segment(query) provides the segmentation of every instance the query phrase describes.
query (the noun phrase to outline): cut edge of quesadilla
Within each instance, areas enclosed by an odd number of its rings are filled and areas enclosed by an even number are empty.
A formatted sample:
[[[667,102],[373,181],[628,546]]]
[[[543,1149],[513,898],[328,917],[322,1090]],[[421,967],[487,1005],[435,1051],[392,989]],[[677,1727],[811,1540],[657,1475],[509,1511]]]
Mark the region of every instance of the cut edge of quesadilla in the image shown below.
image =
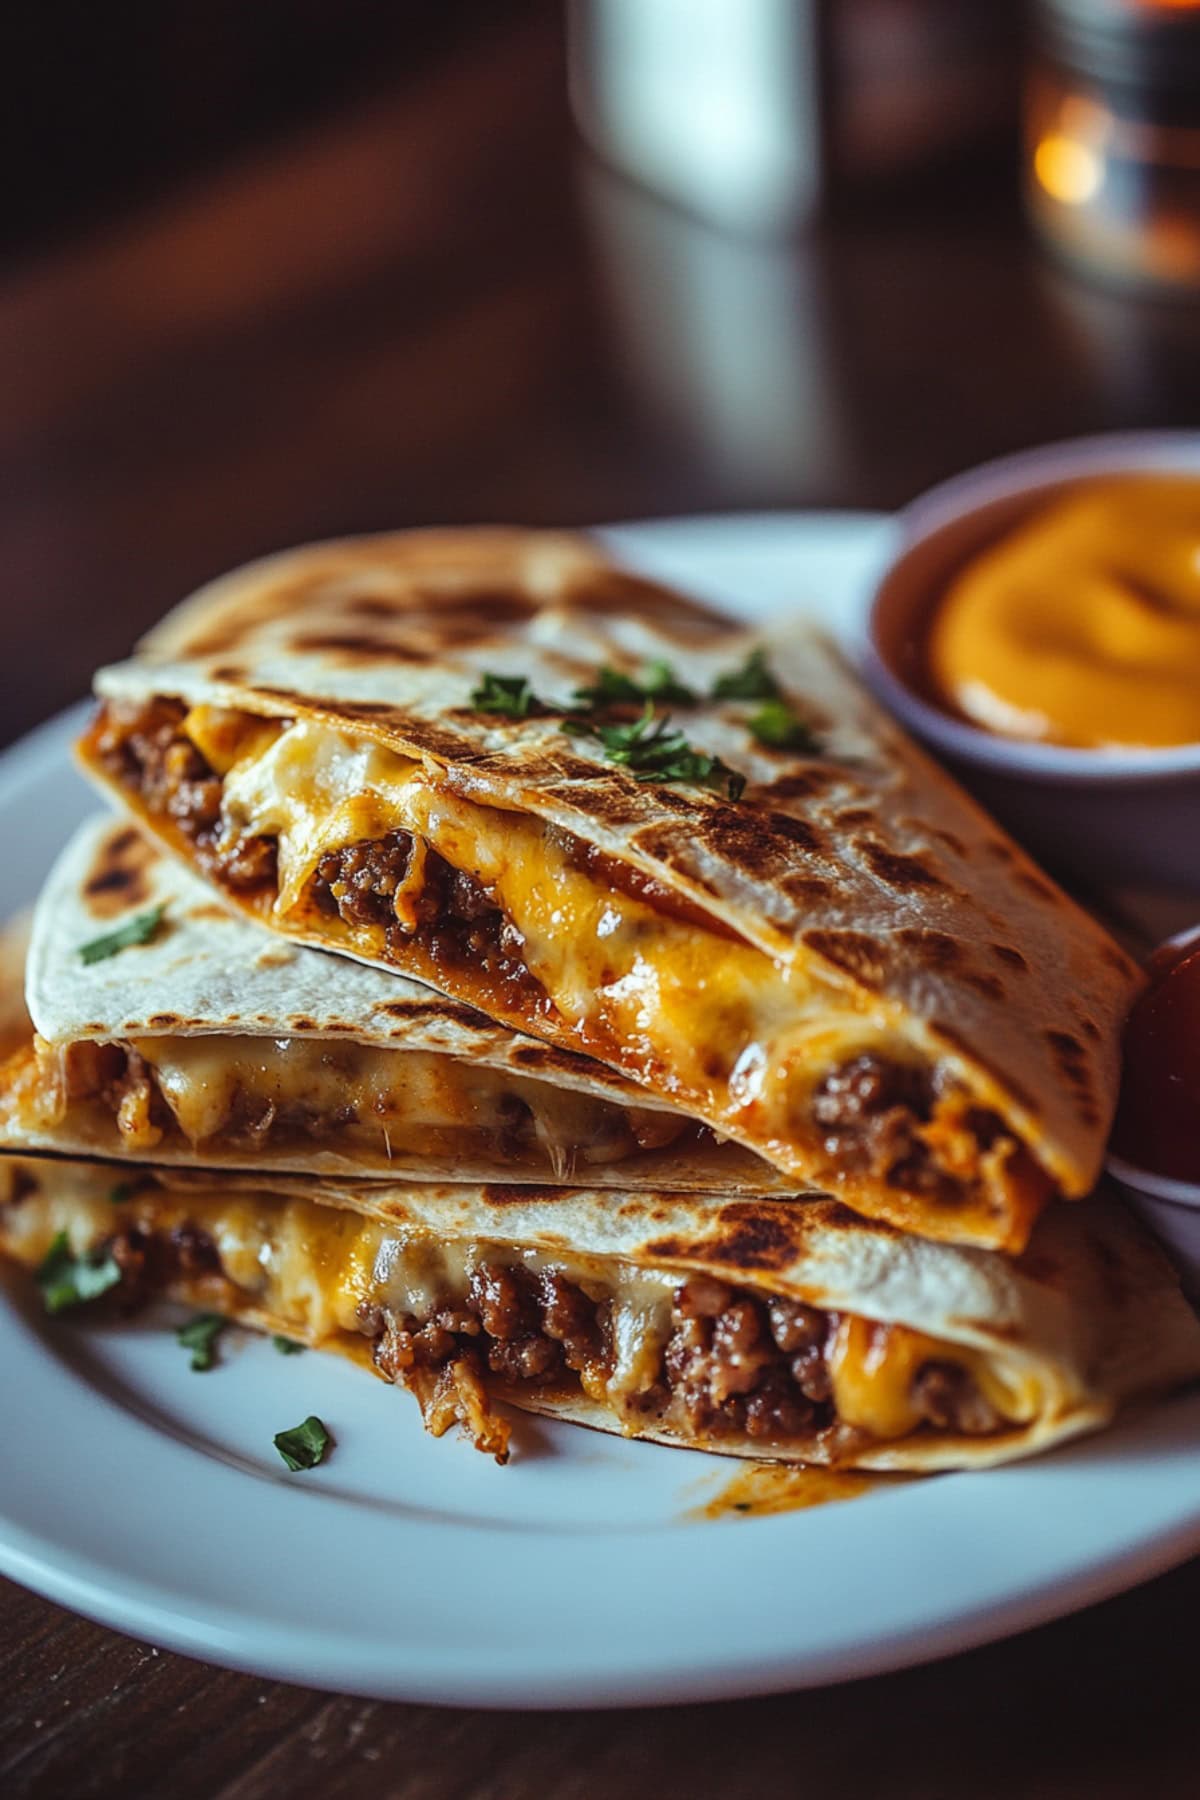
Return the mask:
[[[602,1064],[501,1027],[463,1005],[389,972],[280,942],[214,900],[209,886],[130,823],[106,814],[85,823],[64,849],[39,895],[26,971],[28,1011],[15,1053],[0,1068],[0,1148],[227,1168],[442,1180],[559,1182],[751,1192],[793,1192],[784,1175],[737,1144],[716,1142],[711,1130]],[[20,998],[16,972],[8,990]]]
[[[347,1039],[230,1037],[205,1033],[51,1043],[36,1037],[0,1064],[0,1150],[204,1167],[385,1179],[569,1181],[690,1191],[708,1183],[719,1191],[794,1192],[785,1178],[741,1146],[715,1143],[708,1129],[676,1112],[603,1097],[483,1063],[459,1063],[449,1054],[370,1046]]]
[[[927,1034],[901,1007],[806,959],[787,968],[628,865],[595,853],[558,827],[456,794],[444,769],[321,725],[159,702],[150,714],[106,706],[82,745],[85,764],[117,786],[122,798],[168,847],[199,866],[233,904],[300,941],[399,968],[516,1029],[526,1029],[656,1086],[672,1103],[765,1158],[806,1187],[832,1186],[858,1209],[924,1235],[1018,1249],[1055,1188],[1077,1195],[1084,1184],[1042,1144],[1035,1155],[1016,1131],[1038,1132],[994,1080]],[[230,806],[245,823],[232,838],[210,838],[211,827]],[[143,746],[160,772],[144,786],[130,785],[130,762],[144,774]]]
[[[1200,1373],[1200,1331],[1163,1260],[1118,1209],[1099,1201],[1091,1216],[1048,1214],[1024,1269],[992,1254],[905,1240],[889,1228],[866,1226],[836,1202],[705,1205],[660,1197],[614,1197],[528,1190],[273,1186],[270,1190],[151,1174],[114,1196],[110,1173],[88,1165],[21,1160],[1,1168],[0,1249],[27,1267],[93,1271],[82,1292],[107,1283],[107,1299],[130,1306],[162,1293],[321,1347],[368,1355],[378,1375],[411,1389],[434,1436],[459,1424],[477,1447],[505,1461],[511,1428],[496,1402],[659,1442],[730,1454],[854,1467],[929,1471],[1007,1461],[1108,1422],[1122,1398],[1155,1393]],[[656,1216],[658,1229],[691,1230],[692,1239],[645,1237]]]

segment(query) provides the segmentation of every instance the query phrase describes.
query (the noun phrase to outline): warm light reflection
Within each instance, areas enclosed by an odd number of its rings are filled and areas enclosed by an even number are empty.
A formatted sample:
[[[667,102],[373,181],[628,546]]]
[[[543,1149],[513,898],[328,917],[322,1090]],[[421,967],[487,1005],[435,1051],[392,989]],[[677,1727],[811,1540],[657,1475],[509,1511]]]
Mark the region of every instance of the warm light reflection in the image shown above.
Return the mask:
[[[1102,159],[1091,146],[1057,133],[1051,133],[1041,139],[1034,150],[1033,163],[1035,177],[1043,190],[1056,200],[1068,205],[1082,205],[1094,198],[1103,183],[1104,167]]]

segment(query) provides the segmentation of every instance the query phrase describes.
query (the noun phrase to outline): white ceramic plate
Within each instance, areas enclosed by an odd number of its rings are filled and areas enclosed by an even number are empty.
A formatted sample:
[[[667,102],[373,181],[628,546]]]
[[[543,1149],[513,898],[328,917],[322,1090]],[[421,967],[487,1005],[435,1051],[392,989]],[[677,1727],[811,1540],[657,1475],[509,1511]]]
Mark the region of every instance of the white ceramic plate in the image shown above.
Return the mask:
[[[0,1294],[3,1448],[0,1470],[0,1569],[69,1607],[158,1644],[267,1676],[374,1696],[523,1707],[663,1701],[744,1694],[873,1673],[980,1643],[1111,1594],[1200,1549],[1200,1397],[1166,1405],[1095,1440],[1022,1466],[876,1490],[854,1502],[776,1516],[698,1521],[688,1515],[729,1480],[734,1464],[533,1421],[518,1422],[514,1460],[503,1470],[459,1441],[428,1439],[410,1399],[334,1358],[278,1355],[269,1343],[234,1333],[217,1370],[197,1376],[159,1315],[116,1326],[47,1322],[16,1278]],[[852,635],[889,528],[883,520],[844,516],[685,521],[623,528],[610,536],[628,559],[756,616],[803,604]],[[74,717],[52,722],[0,761],[0,841],[22,849],[0,866],[0,908],[28,902],[58,845],[91,804],[67,757]],[[325,1467],[288,1475],[270,1439],[314,1411],[330,1424],[338,1447]]]

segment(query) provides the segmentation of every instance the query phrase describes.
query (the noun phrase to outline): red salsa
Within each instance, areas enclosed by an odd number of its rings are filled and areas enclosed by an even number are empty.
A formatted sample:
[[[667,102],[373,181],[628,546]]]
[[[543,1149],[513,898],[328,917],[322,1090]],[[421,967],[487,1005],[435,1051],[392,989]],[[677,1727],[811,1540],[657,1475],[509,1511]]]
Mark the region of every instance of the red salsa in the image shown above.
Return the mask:
[[[1127,1024],[1124,1042],[1125,1067],[1113,1147],[1120,1157],[1155,1174],[1182,1180],[1200,1181],[1200,940],[1193,940],[1168,962],[1136,1005]]]

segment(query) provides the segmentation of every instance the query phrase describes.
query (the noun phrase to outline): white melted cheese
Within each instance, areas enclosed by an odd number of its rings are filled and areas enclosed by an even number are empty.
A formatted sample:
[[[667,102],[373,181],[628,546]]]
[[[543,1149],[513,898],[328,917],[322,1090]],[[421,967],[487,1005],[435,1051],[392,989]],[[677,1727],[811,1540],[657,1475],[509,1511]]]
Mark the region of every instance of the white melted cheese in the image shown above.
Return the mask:
[[[278,836],[279,896],[275,907],[282,914],[292,910],[322,854],[360,840],[382,838],[401,821],[405,787],[421,773],[418,765],[367,739],[355,739],[311,721],[298,721],[279,734],[262,753],[260,739],[228,770],[223,789],[223,818],[233,837],[244,832]]]
[[[226,1135],[235,1103],[246,1120],[280,1112],[282,1133],[303,1140],[311,1116],[313,1137],[325,1142],[332,1135],[372,1153],[384,1164],[394,1153],[453,1155],[466,1132],[501,1162],[540,1153],[552,1175],[577,1165],[607,1162],[677,1135],[682,1123],[675,1114],[624,1106],[543,1081],[434,1053],[381,1048],[338,1039],[233,1037],[216,1034],[135,1039],[131,1043],[152,1071],[184,1137],[194,1146],[218,1142]],[[527,1110],[535,1142],[519,1153],[513,1135]]]

